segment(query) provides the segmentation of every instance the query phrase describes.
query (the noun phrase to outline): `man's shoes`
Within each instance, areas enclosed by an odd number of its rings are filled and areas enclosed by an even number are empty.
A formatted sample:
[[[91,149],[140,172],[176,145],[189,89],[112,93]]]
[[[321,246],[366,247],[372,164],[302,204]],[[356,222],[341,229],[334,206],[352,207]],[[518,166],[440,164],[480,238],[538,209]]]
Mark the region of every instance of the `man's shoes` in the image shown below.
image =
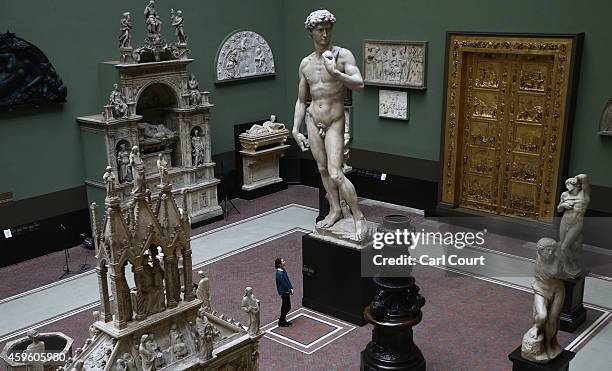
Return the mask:
[[[281,327],[288,327],[292,325],[292,323],[288,321],[283,323],[278,323],[278,326]]]

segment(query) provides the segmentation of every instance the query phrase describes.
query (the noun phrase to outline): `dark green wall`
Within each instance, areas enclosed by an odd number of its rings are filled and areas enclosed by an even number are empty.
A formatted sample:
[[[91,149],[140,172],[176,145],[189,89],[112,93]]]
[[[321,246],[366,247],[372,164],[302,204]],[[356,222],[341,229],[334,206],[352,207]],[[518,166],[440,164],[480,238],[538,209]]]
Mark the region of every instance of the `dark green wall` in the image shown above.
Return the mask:
[[[68,0],[55,1],[21,0],[3,2],[0,14],[0,24],[3,32],[8,29],[37,46],[46,54],[68,87],[67,102],[60,108],[27,109],[0,115],[0,155],[3,160],[3,170],[0,179],[0,192],[13,192],[15,201],[83,185],[86,173],[103,174],[104,169],[88,169],[81,150],[82,138],[74,117],[95,114],[101,112],[117,74],[101,63],[118,59],[117,40],[121,15],[125,11],[131,11],[134,26],[132,45],[142,44],[145,29],[142,13],[147,1],[128,1],[110,0],[99,2]],[[196,60],[188,68],[198,76],[200,88],[211,92],[211,100],[215,105],[212,112],[213,153],[233,151],[233,125],[266,117],[286,106],[285,99],[283,22],[284,2],[280,0],[261,0],[250,2],[236,0],[214,1],[190,1],[162,0],[156,2],[156,8],[162,19],[162,33],[168,42],[174,42],[174,30],[169,24],[170,7],[183,10],[191,57]],[[214,66],[217,50],[224,38],[231,32],[239,28],[255,31],[267,40],[273,51],[278,74],[275,78],[247,80],[237,84],[214,85]]]
[[[410,122],[378,119],[378,87],[366,86],[364,93],[353,93],[354,115],[354,148],[430,160],[439,160],[442,111],[446,31],[510,32],[515,33],[573,33],[586,32],[577,101],[569,173],[587,172],[596,185],[612,187],[612,138],[597,136],[599,117],[604,104],[612,94],[609,84],[612,79],[609,14],[612,9],[612,3],[603,0],[580,3],[571,0],[545,1],[516,0],[512,1],[465,0],[423,1],[389,0],[374,2],[362,0],[347,1],[329,0],[325,1],[293,2],[286,7],[285,20],[286,69],[290,72],[287,79],[287,98],[292,108],[297,94],[297,73],[300,60],[312,51],[312,42],[302,24],[311,10],[324,7],[336,15],[337,21],[334,29],[333,42],[353,51],[361,69],[363,58],[363,39],[429,41],[426,91],[410,91]]]
[[[329,8],[339,19],[334,31],[334,42],[353,51],[361,66],[363,39],[429,41],[427,90],[410,92],[410,122],[381,120],[377,117],[378,88],[369,86],[361,93],[354,94],[354,148],[434,161],[439,160],[446,31],[472,31],[538,33],[569,33],[586,32],[575,116],[569,173],[587,172],[596,185],[612,187],[612,138],[596,135],[601,110],[610,95],[612,49],[609,45],[609,16],[612,5],[603,0],[581,4],[568,0],[537,2],[524,0],[508,1],[425,1],[385,0],[377,3],[361,0],[335,0],[302,2],[275,0],[241,1],[237,0],[214,1],[159,0],[156,6],[163,20],[162,32],[168,41],[174,38],[168,19],[170,7],[183,10],[186,18],[186,30],[194,62],[189,69],[198,76],[201,89],[210,91],[213,104],[212,119],[213,153],[217,154],[233,150],[233,125],[264,118],[275,112],[281,121],[291,123],[297,88],[297,72],[299,61],[312,50],[312,43],[302,25],[307,14],[318,7]],[[2,30],[9,29],[40,48],[50,59],[68,87],[68,102],[60,109],[28,109],[0,115],[0,155],[3,160],[0,192],[14,192],[15,201],[81,186],[86,174],[80,133],[74,117],[101,112],[114,78],[100,63],[118,58],[116,41],[121,13],[129,10],[133,16],[134,29],[133,44],[140,44],[144,34],[142,11],[146,2],[110,0],[102,2],[21,0],[3,2],[0,20]],[[277,73],[276,78],[251,80],[214,86],[214,60],[221,41],[235,29],[248,29],[259,33],[269,42],[274,54]],[[90,169],[86,172],[103,174],[103,169]]]

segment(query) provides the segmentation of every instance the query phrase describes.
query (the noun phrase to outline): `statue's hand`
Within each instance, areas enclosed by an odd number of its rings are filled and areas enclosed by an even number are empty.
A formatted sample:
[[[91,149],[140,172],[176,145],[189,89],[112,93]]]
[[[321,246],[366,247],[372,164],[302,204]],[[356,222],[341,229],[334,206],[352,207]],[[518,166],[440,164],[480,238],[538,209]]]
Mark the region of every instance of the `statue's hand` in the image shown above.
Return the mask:
[[[300,133],[294,133],[293,136],[298,145],[303,152],[304,150],[304,152],[308,150],[309,146],[307,138],[302,134]]]
[[[331,51],[327,50],[322,54],[325,68],[330,75],[335,76],[337,70],[336,67],[336,61]]]

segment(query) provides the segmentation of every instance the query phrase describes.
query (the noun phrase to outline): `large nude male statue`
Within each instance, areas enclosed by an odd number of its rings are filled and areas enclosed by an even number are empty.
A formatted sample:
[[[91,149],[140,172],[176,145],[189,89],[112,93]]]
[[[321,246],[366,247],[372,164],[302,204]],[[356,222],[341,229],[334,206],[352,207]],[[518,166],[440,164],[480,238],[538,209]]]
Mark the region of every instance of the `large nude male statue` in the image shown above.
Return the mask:
[[[355,240],[362,240],[367,232],[365,219],[358,207],[356,191],[352,183],[343,174],[345,118],[344,113],[344,95],[347,88],[354,90],[362,90],[364,86],[363,80],[353,55],[349,50],[331,45],[331,32],[336,19],[328,10],[318,10],[311,13],[305,21],[305,25],[314,43],[314,51],[300,62],[298,96],[295,108],[292,134],[302,151],[306,151],[309,146],[317,163],[330,204],[330,213],[316,225],[321,228],[330,228],[343,217],[339,201],[344,199],[350,208],[355,224]],[[299,132],[305,115],[308,139]],[[306,109],[308,96],[312,99],[310,106]]]

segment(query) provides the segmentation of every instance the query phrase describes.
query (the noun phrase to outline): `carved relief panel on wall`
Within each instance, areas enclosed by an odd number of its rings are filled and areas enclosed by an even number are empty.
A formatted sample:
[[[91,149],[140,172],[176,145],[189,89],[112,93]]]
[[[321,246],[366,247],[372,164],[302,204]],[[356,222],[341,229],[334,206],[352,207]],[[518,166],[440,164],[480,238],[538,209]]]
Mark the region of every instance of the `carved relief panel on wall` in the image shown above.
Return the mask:
[[[275,74],[275,66],[272,51],[266,40],[260,35],[252,31],[236,31],[225,39],[218,53],[216,67],[216,82],[222,82],[240,79],[251,78]]]
[[[547,219],[554,215],[555,197],[559,184],[560,156],[566,124],[565,109],[568,95],[571,57],[574,38],[542,38],[465,35],[450,35],[449,40],[444,158],[442,203],[503,215]]]

